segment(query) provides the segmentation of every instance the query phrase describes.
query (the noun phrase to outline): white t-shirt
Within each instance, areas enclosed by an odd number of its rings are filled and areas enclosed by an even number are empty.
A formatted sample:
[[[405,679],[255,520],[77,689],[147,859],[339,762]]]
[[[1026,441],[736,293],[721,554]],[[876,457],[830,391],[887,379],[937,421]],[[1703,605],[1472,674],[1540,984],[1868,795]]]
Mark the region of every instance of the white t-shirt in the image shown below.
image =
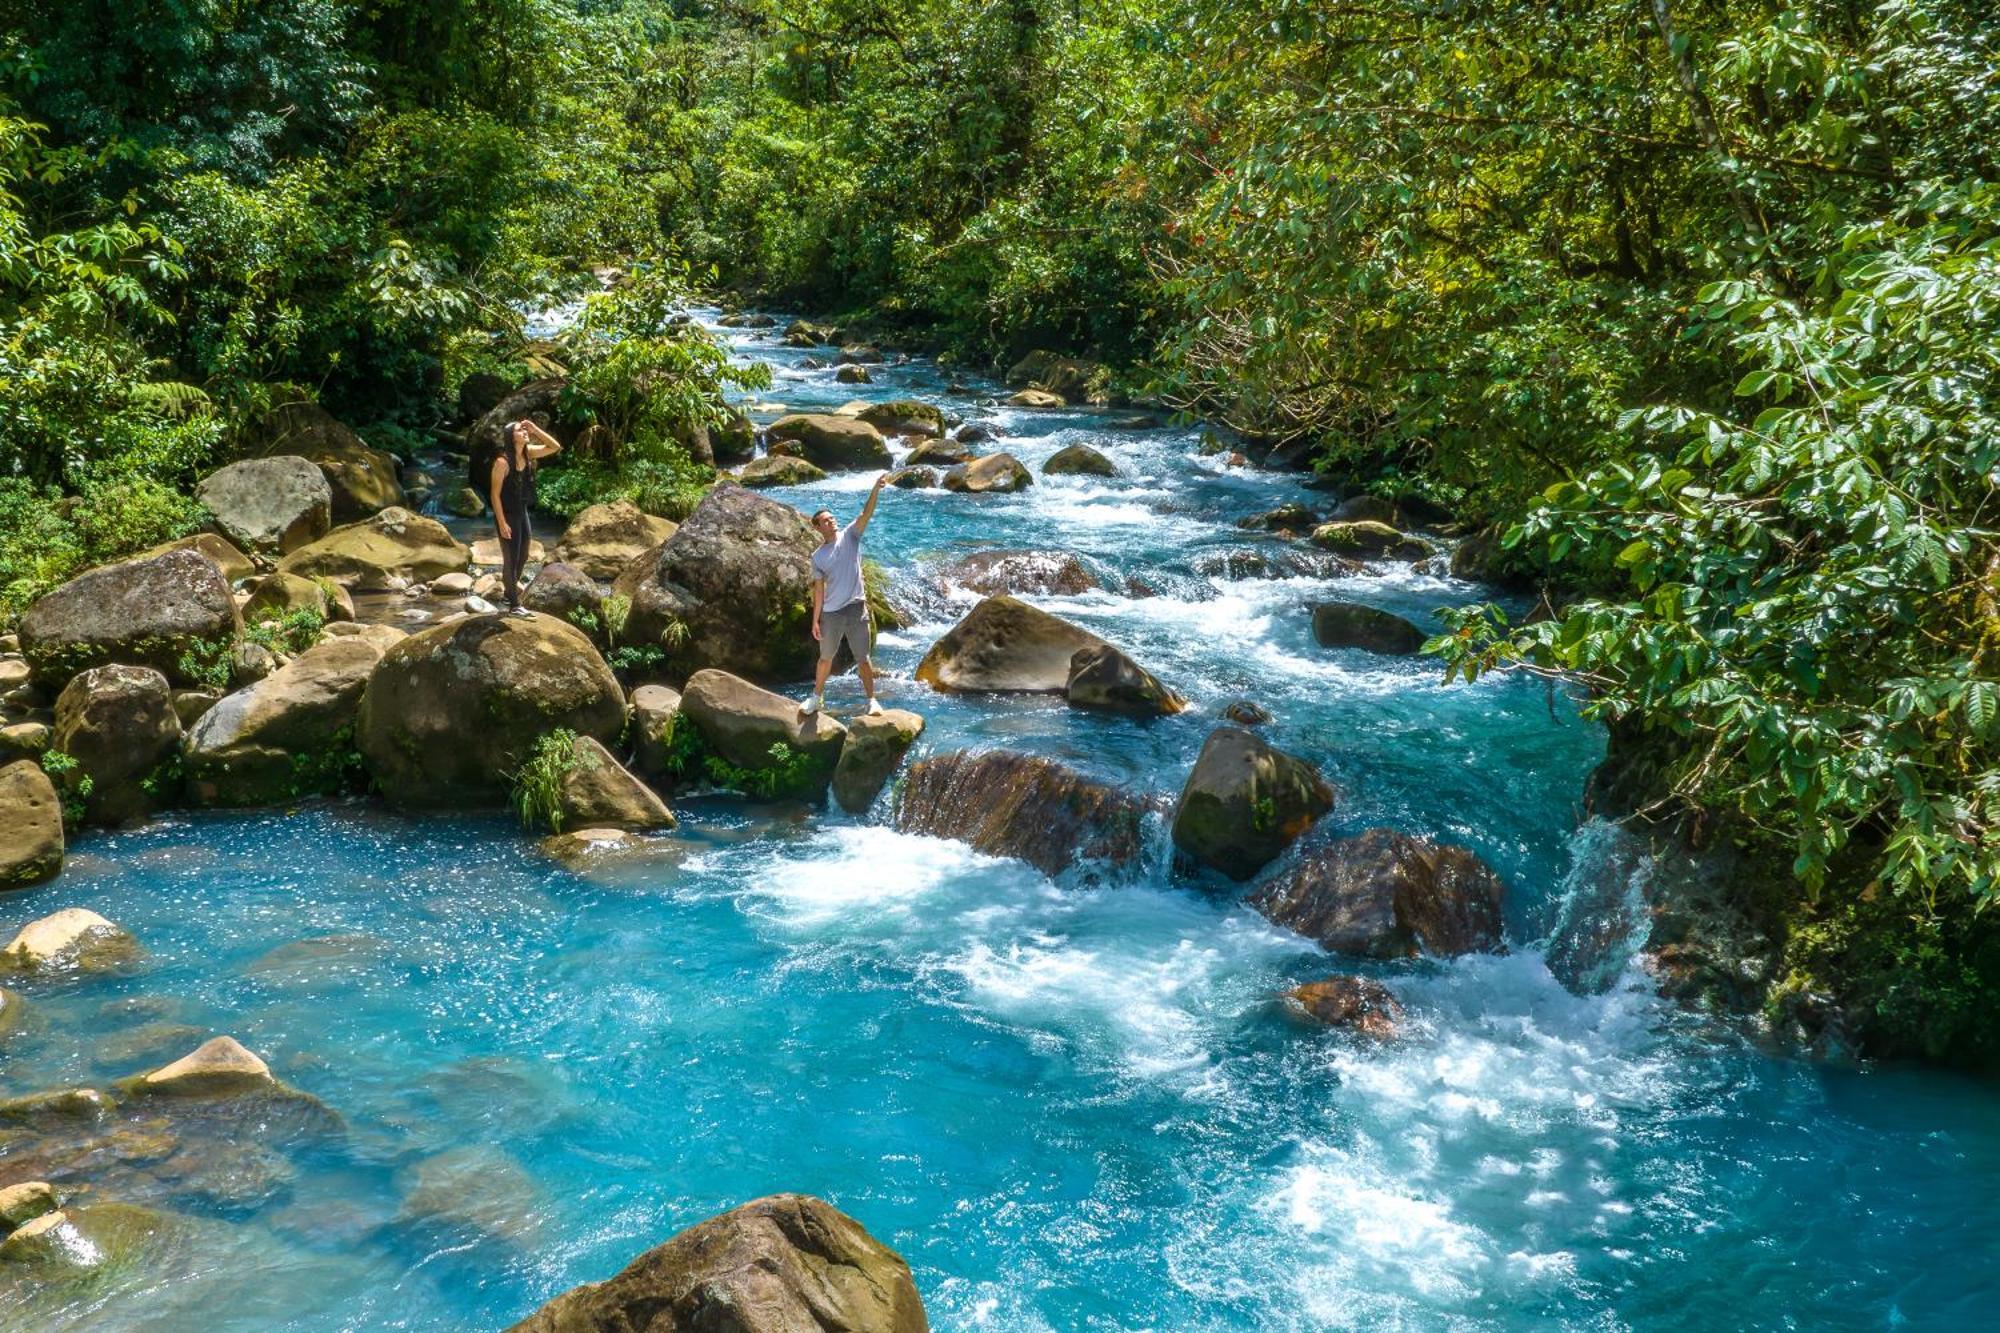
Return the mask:
[[[822,613],[837,611],[862,600],[865,594],[862,575],[861,534],[854,523],[841,530],[833,542],[823,544],[812,553],[811,560],[814,576],[826,583],[821,605]]]

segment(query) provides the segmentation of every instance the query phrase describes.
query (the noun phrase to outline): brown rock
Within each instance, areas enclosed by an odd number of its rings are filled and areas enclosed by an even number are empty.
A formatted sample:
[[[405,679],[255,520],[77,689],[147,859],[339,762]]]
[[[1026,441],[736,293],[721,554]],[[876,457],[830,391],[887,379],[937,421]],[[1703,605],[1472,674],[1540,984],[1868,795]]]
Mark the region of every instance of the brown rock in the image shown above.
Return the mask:
[[[1301,985],[1288,992],[1287,997],[1307,1018],[1326,1026],[1346,1028],[1374,1041],[1388,1041],[1397,1038],[1404,1012],[1391,992],[1378,982],[1362,977],[1339,975]]]
[[[675,828],[677,821],[661,797],[631,774],[595,739],[581,735],[574,741],[572,766],[563,779],[561,799],[564,824],[645,831]]]
[[[0,889],[24,888],[54,878],[62,867],[65,849],[60,801],[51,780],[36,763],[22,759],[0,768]]]
[[[587,507],[574,516],[554,551],[555,561],[574,566],[592,579],[607,580],[616,578],[633,560],[672,536],[677,525],[665,519],[649,515],[625,499]]]
[[[1441,957],[1499,949],[1501,942],[1503,885],[1494,872],[1468,850],[1382,828],[1330,843],[1302,860],[1298,866],[1258,887],[1248,902],[1272,921],[1314,939],[1332,952],[1376,958],[1412,957],[1424,952]]]
[[[890,709],[878,714],[855,717],[849,725],[849,734],[834,771],[831,790],[841,809],[856,814],[867,811],[897,768],[911,745],[923,734],[925,719],[911,711]]]
[[[178,751],[183,733],[167,679],[148,667],[109,665],[83,672],[70,681],[57,700],[51,746],[75,762],[58,780],[81,801],[86,822],[113,825],[146,814],[170,801],[178,792],[167,786],[162,768]]]
[[[1067,689],[1072,661],[1079,650],[1107,646],[1096,635],[1008,595],[985,598],[927,652],[917,668],[916,678],[943,692],[1059,692]]]
[[[955,752],[922,760],[910,767],[896,799],[895,824],[898,831],[957,839],[988,855],[1018,857],[1053,877],[1078,864],[1096,862],[1118,869],[1134,862],[1143,850],[1142,821],[1154,806],[1142,797],[1089,779],[1051,760],[1005,751]]]
[[[1174,844],[1196,861],[1239,881],[1249,879],[1333,807],[1333,792],[1311,764],[1278,750],[1247,731],[1222,726],[1210,734],[1179,798],[1172,828]]]
[[[1065,692],[1070,706],[1135,716],[1162,716],[1178,713],[1186,707],[1186,701],[1116,647],[1107,644],[1079,649],[1073,656]]]
[[[983,456],[949,470],[943,474],[943,486],[947,491],[976,494],[1004,494],[1017,492],[1033,485],[1032,473],[1010,454],[1001,452]]]

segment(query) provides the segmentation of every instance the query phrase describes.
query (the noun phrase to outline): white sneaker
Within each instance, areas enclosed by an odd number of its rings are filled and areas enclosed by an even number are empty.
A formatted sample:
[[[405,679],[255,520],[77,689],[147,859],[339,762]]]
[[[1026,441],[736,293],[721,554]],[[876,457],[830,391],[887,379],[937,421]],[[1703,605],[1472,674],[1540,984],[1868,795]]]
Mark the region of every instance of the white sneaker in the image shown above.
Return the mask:
[[[879,701],[871,696],[867,703],[865,711],[866,715],[873,716],[881,715],[884,711]]]
[[[813,695],[799,705],[799,712],[801,716],[810,716],[818,712],[823,702],[819,695]]]

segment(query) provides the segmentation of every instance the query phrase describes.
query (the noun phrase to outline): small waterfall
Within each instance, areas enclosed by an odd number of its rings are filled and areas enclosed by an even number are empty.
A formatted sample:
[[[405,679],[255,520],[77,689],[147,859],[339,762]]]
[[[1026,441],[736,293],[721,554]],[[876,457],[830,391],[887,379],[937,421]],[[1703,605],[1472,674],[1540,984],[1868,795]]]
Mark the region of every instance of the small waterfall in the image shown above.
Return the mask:
[[[1554,919],[1543,949],[1549,970],[1569,989],[1580,994],[1598,994],[1610,989],[1648,942],[1652,925],[1651,898],[1660,864],[1650,839],[1616,822],[1594,817],[1580,826],[1570,840],[1571,865],[1554,898]]]

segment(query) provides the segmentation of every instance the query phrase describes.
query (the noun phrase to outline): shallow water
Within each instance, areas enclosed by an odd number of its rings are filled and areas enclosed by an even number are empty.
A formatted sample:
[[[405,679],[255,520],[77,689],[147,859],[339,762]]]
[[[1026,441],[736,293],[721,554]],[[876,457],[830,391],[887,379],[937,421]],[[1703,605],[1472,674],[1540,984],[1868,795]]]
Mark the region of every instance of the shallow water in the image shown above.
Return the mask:
[[[0,929],[67,905],[90,905],[138,934],[151,960],[137,976],[30,992],[30,1022],[0,1053],[0,1091],[107,1080],[161,1063],[212,1032],[231,1032],[345,1117],[344,1135],[304,1146],[274,1179],[234,1199],[173,1205],[191,1218],[166,1269],[143,1265],[59,1294],[0,1287],[0,1327],[113,1329],[484,1329],[503,1325],[576,1282],[604,1277],[682,1226],[761,1193],[797,1189],[830,1198],[909,1259],[937,1329],[1687,1328],[1970,1327],[2000,1303],[2000,1102],[1990,1088],[1938,1074],[1824,1069],[1769,1058],[1659,1002],[1632,972],[1606,995],[1578,999],[1555,984],[1538,952],[1575,854],[1578,793],[1602,741],[1561,695],[1519,680],[1441,688],[1434,666],[1316,649],[1303,608],[1320,596],[1361,597],[1418,618],[1481,590],[1403,567],[1352,578],[1225,579],[1200,573],[1213,551],[1284,549],[1234,521],[1300,493],[1295,478],[1231,471],[1198,454],[1195,431],[1106,432],[1093,412],[1023,413],[955,397],[946,405],[993,421],[1031,469],[1062,444],[1087,437],[1120,463],[1119,479],[1046,479],[1016,498],[888,492],[868,542],[925,622],[884,638],[885,697],[930,719],[920,753],[973,745],[1019,746],[1161,793],[1176,790],[1222,703],[1250,696],[1276,713],[1271,739],[1320,763],[1343,792],[1331,830],[1388,824],[1472,845],[1510,882],[1508,956],[1375,967],[1411,1011],[1408,1039],[1377,1049],[1292,1023],[1271,998],[1285,986],[1347,968],[1240,906],[1234,888],[1171,877],[1157,829],[1153,864],[1131,881],[1088,890],[863,819],[707,798],[682,802],[683,831],[641,857],[579,875],[555,867],[499,820],[403,818],[360,803],[249,815],[183,816],[81,841],[57,884],[0,901]],[[937,562],[983,546],[1076,550],[1114,591],[1032,599],[1112,638],[1194,702],[1185,715],[1141,724],[1072,713],[1057,702],[944,700],[908,679],[921,651],[974,599],[932,586]],[[807,408],[856,396],[791,353],[737,333],[737,346],[781,368],[764,399]],[[922,362],[880,371],[865,397],[941,396],[942,374]],[[777,495],[850,515],[868,482],[857,475]],[[851,679],[833,687],[835,709],[859,704]],[[1160,595],[1125,596],[1126,577],[1142,576]]]

